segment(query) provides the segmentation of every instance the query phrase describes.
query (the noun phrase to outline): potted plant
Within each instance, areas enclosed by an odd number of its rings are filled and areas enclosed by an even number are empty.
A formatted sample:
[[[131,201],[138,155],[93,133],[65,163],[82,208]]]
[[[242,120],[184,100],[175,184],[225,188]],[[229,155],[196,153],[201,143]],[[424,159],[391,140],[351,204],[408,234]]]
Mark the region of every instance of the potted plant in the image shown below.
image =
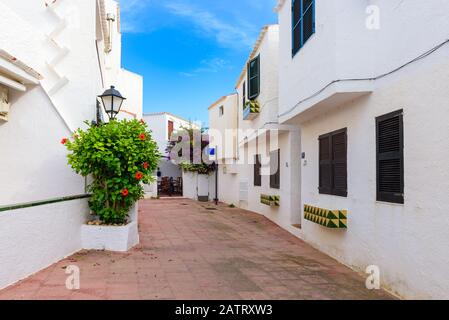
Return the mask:
[[[86,189],[91,195],[89,202],[92,219],[82,227],[82,234],[83,248],[116,251],[126,251],[139,243],[137,213],[137,201],[144,197],[143,184],[151,183],[153,179],[153,173],[157,166],[160,156],[156,142],[152,138],[151,133],[144,121],[132,120],[114,120],[107,124],[93,125],[88,124],[87,130],[77,130],[71,139],[63,139],[62,143],[66,146],[69,152],[68,163],[76,172],[84,177],[91,177],[91,182]]]

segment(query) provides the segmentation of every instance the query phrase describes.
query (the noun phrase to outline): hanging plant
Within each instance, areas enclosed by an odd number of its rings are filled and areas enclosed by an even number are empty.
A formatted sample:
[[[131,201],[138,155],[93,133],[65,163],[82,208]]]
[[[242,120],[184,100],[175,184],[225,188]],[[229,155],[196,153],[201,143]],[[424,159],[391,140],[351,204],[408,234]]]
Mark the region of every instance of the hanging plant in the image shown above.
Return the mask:
[[[168,144],[166,151],[173,156],[170,160],[171,160],[180,167],[183,171],[201,174],[209,174],[215,171],[215,166],[207,162],[203,157],[205,150],[208,150],[209,146],[209,137],[204,134],[204,129],[195,129],[192,127],[189,128],[185,127],[181,127],[179,131],[175,132],[175,136],[184,137],[186,138],[181,141],[173,141]],[[175,147],[180,150],[184,148],[189,150],[189,157],[187,157],[180,152],[174,156],[171,154]],[[195,144],[195,136],[201,136],[201,142]]]

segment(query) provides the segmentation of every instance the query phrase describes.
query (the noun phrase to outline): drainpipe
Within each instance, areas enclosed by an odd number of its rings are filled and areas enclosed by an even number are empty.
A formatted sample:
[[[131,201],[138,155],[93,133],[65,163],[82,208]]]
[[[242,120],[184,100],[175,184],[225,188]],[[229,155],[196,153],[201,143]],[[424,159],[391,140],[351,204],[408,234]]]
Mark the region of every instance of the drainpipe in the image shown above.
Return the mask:
[[[240,101],[240,95],[237,88],[236,87],[237,101],[237,113],[236,111],[237,120],[236,131],[237,129],[236,136],[236,153],[234,161],[235,160],[239,160],[240,158],[240,153],[239,142],[240,144],[239,137],[239,115],[240,109],[239,105]]]
[[[215,200],[215,205],[219,206],[218,205],[219,201],[218,194],[218,172],[219,168],[218,161],[218,146],[216,146],[215,153],[216,151],[216,156],[217,158],[215,163],[214,161],[215,173],[215,197],[214,202]]]

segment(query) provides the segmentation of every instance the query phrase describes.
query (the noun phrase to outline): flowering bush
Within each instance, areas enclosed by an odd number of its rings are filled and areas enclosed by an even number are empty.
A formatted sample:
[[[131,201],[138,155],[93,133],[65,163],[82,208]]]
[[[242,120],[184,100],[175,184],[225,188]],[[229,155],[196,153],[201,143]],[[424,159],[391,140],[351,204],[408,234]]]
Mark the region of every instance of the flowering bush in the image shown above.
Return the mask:
[[[166,150],[170,155],[170,160],[177,165],[184,171],[207,175],[214,172],[215,168],[214,164],[210,162],[208,158],[205,155],[205,151],[207,151],[209,146],[209,137],[204,134],[204,130],[200,129],[181,127],[181,129],[173,134],[171,138],[175,138],[178,137],[178,141],[170,141]],[[196,143],[196,138],[200,141]]]
[[[77,130],[71,139],[64,138],[61,142],[69,150],[68,163],[77,173],[85,177],[92,176],[93,182],[88,186],[88,190],[92,195],[89,205],[93,213],[99,217],[104,224],[122,224],[127,222],[128,212],[134,204],[144,196],[142,183],[147,184],[153,182],[153,173],[156,169],[160,156],[157,144],[152,138],[151,133],[145,123],[134,120],[124,120],[120,121],[114,120],[107,124],[95,125],[89,125],[87,130]]]

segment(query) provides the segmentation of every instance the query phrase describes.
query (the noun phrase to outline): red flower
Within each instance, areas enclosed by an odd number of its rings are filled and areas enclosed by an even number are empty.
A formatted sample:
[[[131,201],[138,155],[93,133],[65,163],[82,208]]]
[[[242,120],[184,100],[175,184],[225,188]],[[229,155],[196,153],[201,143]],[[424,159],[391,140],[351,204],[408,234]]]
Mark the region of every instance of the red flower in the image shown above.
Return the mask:
[[[143,165],[143,166],[146,171],[149,167],[149,165],[146,161]]]
[[[129,193],[128,189],[123,189],[121,193],[123,197],[127,197],[129,194]]]
[[[135,176],[137,180],[141,180],[143,177],[143,173],[141,172],[137,172]]]
[[[139,139],[142,141],[145,141],[146,139],[146,135],[142,133],[142,134],[139,135]]]
[[[61,140],[61,144],[63,145],[67,144],[68,140],[69,139],[65,138]]]

